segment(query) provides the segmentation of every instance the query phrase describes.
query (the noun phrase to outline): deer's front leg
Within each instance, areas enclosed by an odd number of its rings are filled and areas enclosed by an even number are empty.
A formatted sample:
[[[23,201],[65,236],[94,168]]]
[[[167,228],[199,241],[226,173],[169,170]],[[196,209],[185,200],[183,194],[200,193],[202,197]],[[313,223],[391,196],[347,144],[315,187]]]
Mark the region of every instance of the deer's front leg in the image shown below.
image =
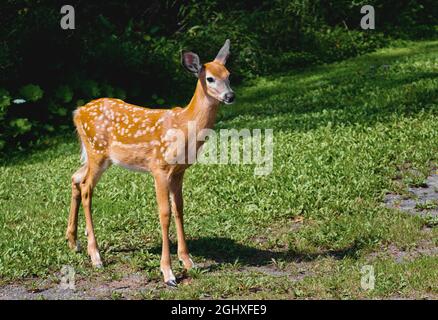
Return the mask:
[[[165,283],[170,286],[176,286],[176,279],[171,269],[171,260],[170,256],[169,235],[170,214],[169,197],[169,187],[168,183],[167,178],[164,174],[157,174],[154,176],[155,180],[155,185],[158,208],[160,218],[160,222],[162,230],[162,252],[160,265],[161,271],[163,275]]]
[[[177,234],[178,246],[178,255],[179,259],[183,264],[185,269],[189,270],[194,267],[194,263],[190,257],[188,249],[185,238],[184,228],[183,211],[183,196],[182,192],[183,180],[183,173],[172,177],[170,183],[170,192],[172,207],[172,211],[175,217],[175,222]]]

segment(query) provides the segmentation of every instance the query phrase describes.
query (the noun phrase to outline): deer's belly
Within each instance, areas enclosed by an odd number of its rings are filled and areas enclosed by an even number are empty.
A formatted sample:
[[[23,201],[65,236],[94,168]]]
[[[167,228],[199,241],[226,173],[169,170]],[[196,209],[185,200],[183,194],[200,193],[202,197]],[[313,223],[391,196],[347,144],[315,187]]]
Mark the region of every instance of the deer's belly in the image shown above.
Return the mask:
[[[143,146],[112,146],[109,153],[112,164],[118,165],[127,169],[137,171],[150,171],[149,165],[150,159],[146,156],[148,153]]]

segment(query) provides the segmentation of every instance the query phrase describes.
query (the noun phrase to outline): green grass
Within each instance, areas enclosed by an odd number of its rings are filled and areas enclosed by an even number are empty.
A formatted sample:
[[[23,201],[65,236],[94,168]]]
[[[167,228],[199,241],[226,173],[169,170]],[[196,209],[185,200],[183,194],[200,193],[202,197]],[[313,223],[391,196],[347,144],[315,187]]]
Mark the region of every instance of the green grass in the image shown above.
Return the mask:
[[[184,186],[185,206],[185,224],[189,247],[195,262],[211,266],[190,273],[191,281],[175,290],[159,289],[139,292],[140,298],[346,298],[425,297],[438,295],[438,256],[419,254],[400,262],[385,251],[390,246],[409,252],[425,241],[437,246],[438,234],[436,227],[425,233],[426,220],[386,208],[381,204],[387,191],[404,192],[407,183],[424,180],[438,159],[438,41],[408,43],[342,62],[313,68],[299,73],[261,78],[236,89],[238,103],[222,108],[217,128],[274,128],[274,170],[269,176],[253,176],[253,165],[195,165],[187,172]],[[157,213],[151,176],[114,167],[107,171],[97,186],[93,203],[96,233],[107,268],[101,271],[94,271],[85,252],[78,254],[69,251],[64,239],[70,196],[70,176],[79,165],[79,146],[73,134],[43,149],[3,160],[0,169],[0,274],[3,283],[34,277],[51,278],[66,264],[72,265],[82,277],[101,277],[112,278],[135,271],[145,274],[153,281],[159,281],[160,228]],[[368,264],[375,266],[375,290],[365,291],[360,287],[361,267]],[[85,245],[84,220],[80,214],[80,241]],[[372,252],[383,252],[383,257],[369,261]],[[414,168],[416,173],[414,180],[404,168]],[[171,240],[175,244],[175,231],[171,229]],[[175,261],[175,271],[181,272]]]

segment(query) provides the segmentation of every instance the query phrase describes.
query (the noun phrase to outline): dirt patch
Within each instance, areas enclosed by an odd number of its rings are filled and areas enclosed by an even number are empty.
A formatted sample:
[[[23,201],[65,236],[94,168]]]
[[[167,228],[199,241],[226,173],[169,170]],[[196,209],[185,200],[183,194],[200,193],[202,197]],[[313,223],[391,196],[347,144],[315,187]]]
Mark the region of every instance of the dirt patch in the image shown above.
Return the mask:
[[[25,285],[17,284],[13,284],[11,285],[7,285],[0,288],[0,300],[37,300],[44,299],[48,300],[57,299],[61,300],[84,299],[89,299],[87,296],[80,292],[77,292],[73,290],[64,290],[58,287],[56,287],[45,289],[29,290]]]
[[[395,262],[399,263],[403,263],[415,260],[417,258],[423,256],[438,256],[438,247],[434,245],[432,241],[425,241],[420,242],[416,247],[404,249],[398,247],[394,245],[390,245],[386,247],[382,247],[378,252],[373,252],[367,256],[367,261],[371,262],[377,259],[392,258]]]
[[[424,184],[418,187],[408,187],[408,195],[402,195],[391,193],[386,195],[384,202],[387,207],[397,209],[413,215],[425,217],[438,217],[438,175],[435,171],[431,176],[428,177]]]
[[[99,277],[91,279],[89,278],[79,278],[74,283],[74,287],[67,287],[63,286],[58,282],[50,282],[47,280],[37,282],[31,279],[24,280],[19,283],[10,284],[0,287],[0,300],[84,300],[107,299],[137,299],[141,298],[143,292],[152,292],[156,290],[163,289],[164,285],[157,281],[152,281],[144,275],[140,273],[130,273],[120,279],[114,280]]]
[[[387,194],[384,201],[386,207],[399,210],[409,214],[422,217],[435,219],[438,215],[438,174],[436,170],[422,183],[416,186],[411,186],[407,188],[407,193],[402,195],[393,193]],[[438,248],[430,238],[429,233],[432,229],[432,225],[426,224],[423,228],[424,240],[420,241],[415,247],[402,249],[392,245],[383,247],[377,252],[372,253],[368,255],[367,260],[372,261],[378,258],[390,257],[398,263],[409,261],[421,256],[434,256],[438,255]]]

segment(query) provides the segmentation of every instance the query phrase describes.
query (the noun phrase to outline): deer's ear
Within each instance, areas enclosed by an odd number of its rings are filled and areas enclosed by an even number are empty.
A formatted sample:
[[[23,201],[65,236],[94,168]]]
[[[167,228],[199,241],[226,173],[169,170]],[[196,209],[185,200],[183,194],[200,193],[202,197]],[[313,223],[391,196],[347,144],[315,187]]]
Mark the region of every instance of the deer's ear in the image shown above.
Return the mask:
[[[181,55],[181,60],[182,64],[185,68],[187,70],[192,73],[196,76],[198,77],[199,73],[201,70],[201,65],[200,60],[198,55],[192,52],[188,51],[183,51]]]
[[[230,41],[228,38],[225,42],[225,43],[222,48],[221,48],[214,61],[215,61],[222,64],[223,65],[225,65],[230,53]]]

